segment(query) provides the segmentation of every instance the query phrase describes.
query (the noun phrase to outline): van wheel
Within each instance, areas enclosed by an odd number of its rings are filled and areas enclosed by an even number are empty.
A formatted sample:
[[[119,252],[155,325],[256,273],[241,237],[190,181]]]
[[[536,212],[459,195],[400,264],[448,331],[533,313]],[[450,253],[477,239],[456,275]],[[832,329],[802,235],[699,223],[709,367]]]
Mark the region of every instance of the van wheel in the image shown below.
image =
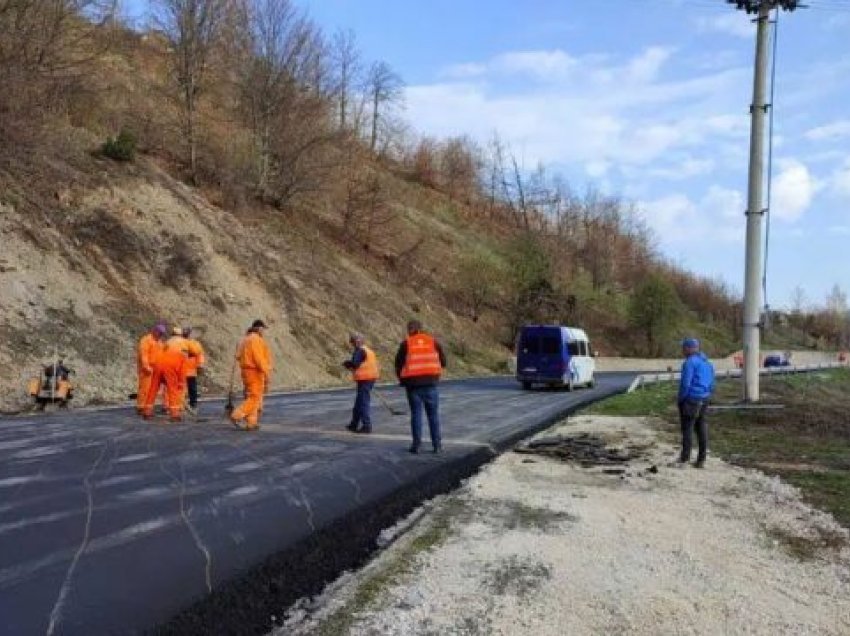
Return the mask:
[[[570,393],[573,389],[573,383],[571,379],[570,382],[569,380],[565,386],[565,390]]]
[[[530,382],[522,382],[522,388],[525,390],[531,390],[532,386],[532,383]]]
[[[587,383],[588,388],[594,388],[595,384],[595,380],[593,379],[592,379]]]

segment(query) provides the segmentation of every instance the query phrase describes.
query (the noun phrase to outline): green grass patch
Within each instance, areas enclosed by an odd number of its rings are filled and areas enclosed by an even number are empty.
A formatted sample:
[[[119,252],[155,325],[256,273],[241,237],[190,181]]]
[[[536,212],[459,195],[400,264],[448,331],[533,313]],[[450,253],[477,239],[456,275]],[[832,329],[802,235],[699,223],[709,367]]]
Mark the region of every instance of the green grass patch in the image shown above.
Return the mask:
[[[808,502],[832,513],[839,522],[850,528],[850,369],[835,369],[803,374],[763,377],[761,384],[762,403],[782,405],[780,409],[749,410],[735,409],[709,412],[709,433],[710,447],[713,454],[738,465],[757,468],[769,474],[778,475],[801,489]],[[606,400],[593,406],[588,412],[604,415],[635,416],[654,416],[664,422],[669,433],[678,435],[678,414],[675,404],[677,384],[664,382]],[[737,403],[741,393],[740,380],[719,381],[714,403],[731,405]]]
[[[629,393],[621,394],[595,404],[586,411],[592,414],[614,416],[652,416],[665,418],[670,415],[675,415],[676,409],[675,401],[677,386],[670,382],[655,383]]]

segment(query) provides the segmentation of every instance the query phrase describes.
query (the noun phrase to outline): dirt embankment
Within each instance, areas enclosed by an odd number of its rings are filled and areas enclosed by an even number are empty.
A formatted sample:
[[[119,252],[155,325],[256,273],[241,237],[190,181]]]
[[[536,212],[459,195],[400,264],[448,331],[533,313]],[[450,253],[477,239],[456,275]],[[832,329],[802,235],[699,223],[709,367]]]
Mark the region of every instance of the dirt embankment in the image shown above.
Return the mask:
[[[756,471],[743,470],[711,458],[704,470],[670,467],[676,450],[661,441],[651,423],[643,418],[583,417],[574,419],[546,434],[573,437],[573,447],[553,454],[550,440],[542,446],[550,456],[511,452],[490,465],[461,490],[433,504],[413,528],[361,572],[343,579],[331,588],[314,612],[295,611],[286,633],[351,634],[659,634],[850,634],[850,550],[847,532],[830,517],[803,504],[796,489]],[[601,452],[595,437],[616,451]],[[552,454],[575,459],[563,461]]]
[[[348,380],[340,364],[347,351],[347,334],[353,330],[364,332],[389,368],[406,319],[415,314],[446,341],[455,373],[481,373],[496,370],[505,360],[497,345],[471,321],[445,309],[438,281],[450,278],[447,257],[463,239],[456,230],[431,218],[417,266],[399,272],[400,265],[382,263],[379,256],[353,256],[336,243],[333,213],[319,213],[308,219],[273,211],[255,212],[242,217],[212,205],[201,192],[176,181],[152,162],[142,158],[133,166],[121,167],[90,157],[79,157],[76,173],[46,176],[28,185],[20,175],[0,174],[0,409],[13,409],[26,401],[25,381],[58,352],[77,373],[78,403],[123,399],[134,390],[134,348],[139,337],[158,319],[193,326],[208,352],[209,374],[202,381],[202,390],[219,391],[229,383],[231,353],[250,322],[259,316],[271,325],[267,335],[277,362],[272,386],[292,388],[343,383]],[[403,208],[403,192],[387,232],[418,241],[425,230],[417,226],[417,213]]]

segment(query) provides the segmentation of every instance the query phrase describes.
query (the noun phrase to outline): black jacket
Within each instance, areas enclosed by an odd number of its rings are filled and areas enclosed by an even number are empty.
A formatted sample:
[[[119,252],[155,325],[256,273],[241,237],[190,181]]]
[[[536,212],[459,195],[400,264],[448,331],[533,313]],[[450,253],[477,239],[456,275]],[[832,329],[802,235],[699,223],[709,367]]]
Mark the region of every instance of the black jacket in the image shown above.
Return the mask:
[[[406,387],[431,386],[436,385],[439,381],[439,376],[419,376],[402,379],[401,372],[406,362],[407,352],[407,341],[405,340],[400,345],[395,358],[395,368],[396,374],[402,384]],[[445,368],[447,364],[444,351],[440,343],[435,339],[435,344],[439,357],[441,366]]]

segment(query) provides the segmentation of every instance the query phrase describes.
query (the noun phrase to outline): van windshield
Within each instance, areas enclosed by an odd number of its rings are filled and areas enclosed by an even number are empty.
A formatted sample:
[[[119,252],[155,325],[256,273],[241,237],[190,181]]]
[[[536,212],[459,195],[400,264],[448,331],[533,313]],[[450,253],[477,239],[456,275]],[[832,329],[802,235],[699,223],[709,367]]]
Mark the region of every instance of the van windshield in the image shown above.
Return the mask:
[[[578,341],[570,341],[568,344],[568,352],[570,356],[580,356],[580,350]]]

